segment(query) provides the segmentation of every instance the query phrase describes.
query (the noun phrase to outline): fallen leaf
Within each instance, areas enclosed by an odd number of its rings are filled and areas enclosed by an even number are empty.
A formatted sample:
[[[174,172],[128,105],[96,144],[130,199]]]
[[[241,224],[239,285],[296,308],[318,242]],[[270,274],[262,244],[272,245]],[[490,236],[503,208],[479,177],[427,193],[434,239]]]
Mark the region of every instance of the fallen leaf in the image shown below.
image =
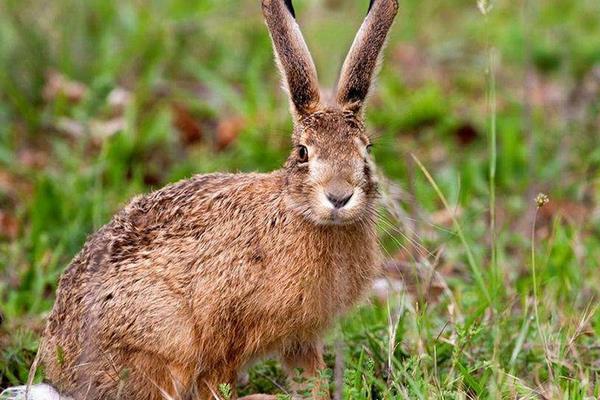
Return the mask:
[[[59,72],[51,70],[46,73],[46,82],[42,94],[44,99],[48,102],[55,100],[58,96],[63,96],[71,102],[76,103],[80,101],[85,95],[87,91],[87,87],[83,83],[72,80]]]
[[[180,138],[183,143],[187,145],[202,141],[202,129],[198,120],[194,118],[188,109],[183,104],[177,103],[172,103],[172,109],[174,116],[173,124],[180,134]]]
[[[10,239],[14,239],[18,236],[19,230],[19,222],[14,216],[7,213],[6,211],[0,210],[0,237],[4,237]]]
[[[217,132],[215,140],[215,145],[217,150],[219,151],[223,150],[229,146],[238,136],[245,126],[245,122],[243,118],[239,117],[232,117],[219,121],[217,128]]]

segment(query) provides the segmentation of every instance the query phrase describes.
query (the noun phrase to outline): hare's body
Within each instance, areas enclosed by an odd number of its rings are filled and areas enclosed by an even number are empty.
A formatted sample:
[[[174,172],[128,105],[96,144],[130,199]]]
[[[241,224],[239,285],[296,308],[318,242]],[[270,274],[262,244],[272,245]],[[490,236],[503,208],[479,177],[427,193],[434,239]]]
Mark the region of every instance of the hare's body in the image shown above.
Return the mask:
[[[303,370],[303,377],[313,377],[312,397],[327,398],[329,394],[319,372],[324,367],[319,338],[334,318],[358,300],[375,274],[378,253],[374,222],[377,187],[369,150],[371,145],[361,114],[378,58],[397,10],[397,0],[371,0],[369,11],[344,63],[335,99],[327,102],[321,99],[314,65],[295,21],[291,0],[262,0],[263,11],[290,100],[294,120],[293,149],[283,169],[267,174],[200,175],[134,200],[107,225],[91,237],[61,278],[56,302],[45,331],[40,352],[48,380],[64,394],[76,399],[203,399],[219,397],[218,384],[229,383],[234,387],[239,368],[266,353],[278,353],[290,374],[297,366]]]
[[[220,383],[234,382],[238,370],[254,358],[273,352],[284,353],[316,341],[334,317],[356,301],[373,276],[377,251],[376,238],[371,221],[341,226],[312,224],[286,204],[286,174],[280,171],[266,174],[196,176],[134,200],[107,225],[91,238],[62,277],[56,305],[49,319],[43,353],[47,376],[61,392],[95,398],[116,398],[121,387],[125,398],[140,399],[161,398],[158,386],[173,396],[175,388],[183,395],[196,387],[202,391],[207,384],[214,388]]]

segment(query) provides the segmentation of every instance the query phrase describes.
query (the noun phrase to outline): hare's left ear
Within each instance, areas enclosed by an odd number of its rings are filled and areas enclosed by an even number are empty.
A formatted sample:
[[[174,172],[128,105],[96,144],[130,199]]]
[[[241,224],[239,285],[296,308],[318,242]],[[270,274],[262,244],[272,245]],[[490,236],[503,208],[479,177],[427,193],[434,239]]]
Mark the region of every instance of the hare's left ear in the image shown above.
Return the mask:
[[[370,0],[368,13],[356,36],[343,65],[338,84],[336,99],[339,105],[357,113],[361,112],[365,100],[368,94],[388,32],[395,18],[398,8],[398,0]]]

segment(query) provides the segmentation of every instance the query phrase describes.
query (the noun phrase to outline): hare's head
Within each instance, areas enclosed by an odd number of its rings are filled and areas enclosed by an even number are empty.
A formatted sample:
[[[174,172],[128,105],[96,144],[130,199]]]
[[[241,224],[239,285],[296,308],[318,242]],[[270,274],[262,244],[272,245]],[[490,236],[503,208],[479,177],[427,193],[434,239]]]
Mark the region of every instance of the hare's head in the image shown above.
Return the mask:
[[[315,66],[296,22],[291,0],[262,0],[263,11],[273,44],[277,62],[290,98],[291,111],[294,118],[293,150],[286,164],[288,175],[288,199],[291,205],[312,221],[319,224],[344,224],[358,222],[372,217],[377,194],[374,167],[370,155],[371,142],[363,124],[363,107],[389,30],[397,11],[397,0],[371,0],[368,13],[355,39],[343,65],[334,99],[323,99],[320,92]]]

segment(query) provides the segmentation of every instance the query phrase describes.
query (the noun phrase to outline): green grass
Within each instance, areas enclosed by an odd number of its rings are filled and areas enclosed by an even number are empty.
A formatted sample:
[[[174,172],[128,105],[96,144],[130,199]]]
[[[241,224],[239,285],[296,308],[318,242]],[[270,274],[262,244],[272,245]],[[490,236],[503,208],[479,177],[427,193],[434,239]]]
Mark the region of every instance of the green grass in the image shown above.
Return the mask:
[[[381,240],[386,252],[425,272],[435,268],[446,290],[440,296],[427,295],[429,279],[417,280],[417,296],[398,290],[385,303],[374,299],[345,317],[327,337],[327,361],[333,375],[336,358],[343,356],[343,398],[457,398],[542,398],[587,399],[600,397],[600,206],[600,93],[594,73],[600,66],[600,3],[594,0],[495,2],[484,17],[474,1],[405,0],[392,34],[378,84],[366,116],[375,139],[374,157],[393,189],[384,196],[390,207],[381,223]],[[291,123],[257,1],[204,1],[4,0],[0,4],[0,310],[5,318],[0,329],[0,387],[23,383],[35,354],[43,320],[52,306],[58,277],[90,233],[104,224],[130,197],[192,174],[213,171],[268,171],[281,165],[288,152]],[[298,16],[324,85],[330,87],[369,2],[296,0]],[[284,383],[278,363],[266,362],[253,368],[244,392],[275,391]],[[43,96],[51,69],[86,88],[75,102],[63,94]],[[192,143],[177,127],[176,106],[197,125],[202,137]],[[123,108],[110,104],[118,87],[130,95]],[[551,202],[536,213],[534,199],[537,192],[548,193]],[[228,147],[220,148],[226,133],[238,134]],[[106,134],[107,121],[117,121],[120,128]]]

